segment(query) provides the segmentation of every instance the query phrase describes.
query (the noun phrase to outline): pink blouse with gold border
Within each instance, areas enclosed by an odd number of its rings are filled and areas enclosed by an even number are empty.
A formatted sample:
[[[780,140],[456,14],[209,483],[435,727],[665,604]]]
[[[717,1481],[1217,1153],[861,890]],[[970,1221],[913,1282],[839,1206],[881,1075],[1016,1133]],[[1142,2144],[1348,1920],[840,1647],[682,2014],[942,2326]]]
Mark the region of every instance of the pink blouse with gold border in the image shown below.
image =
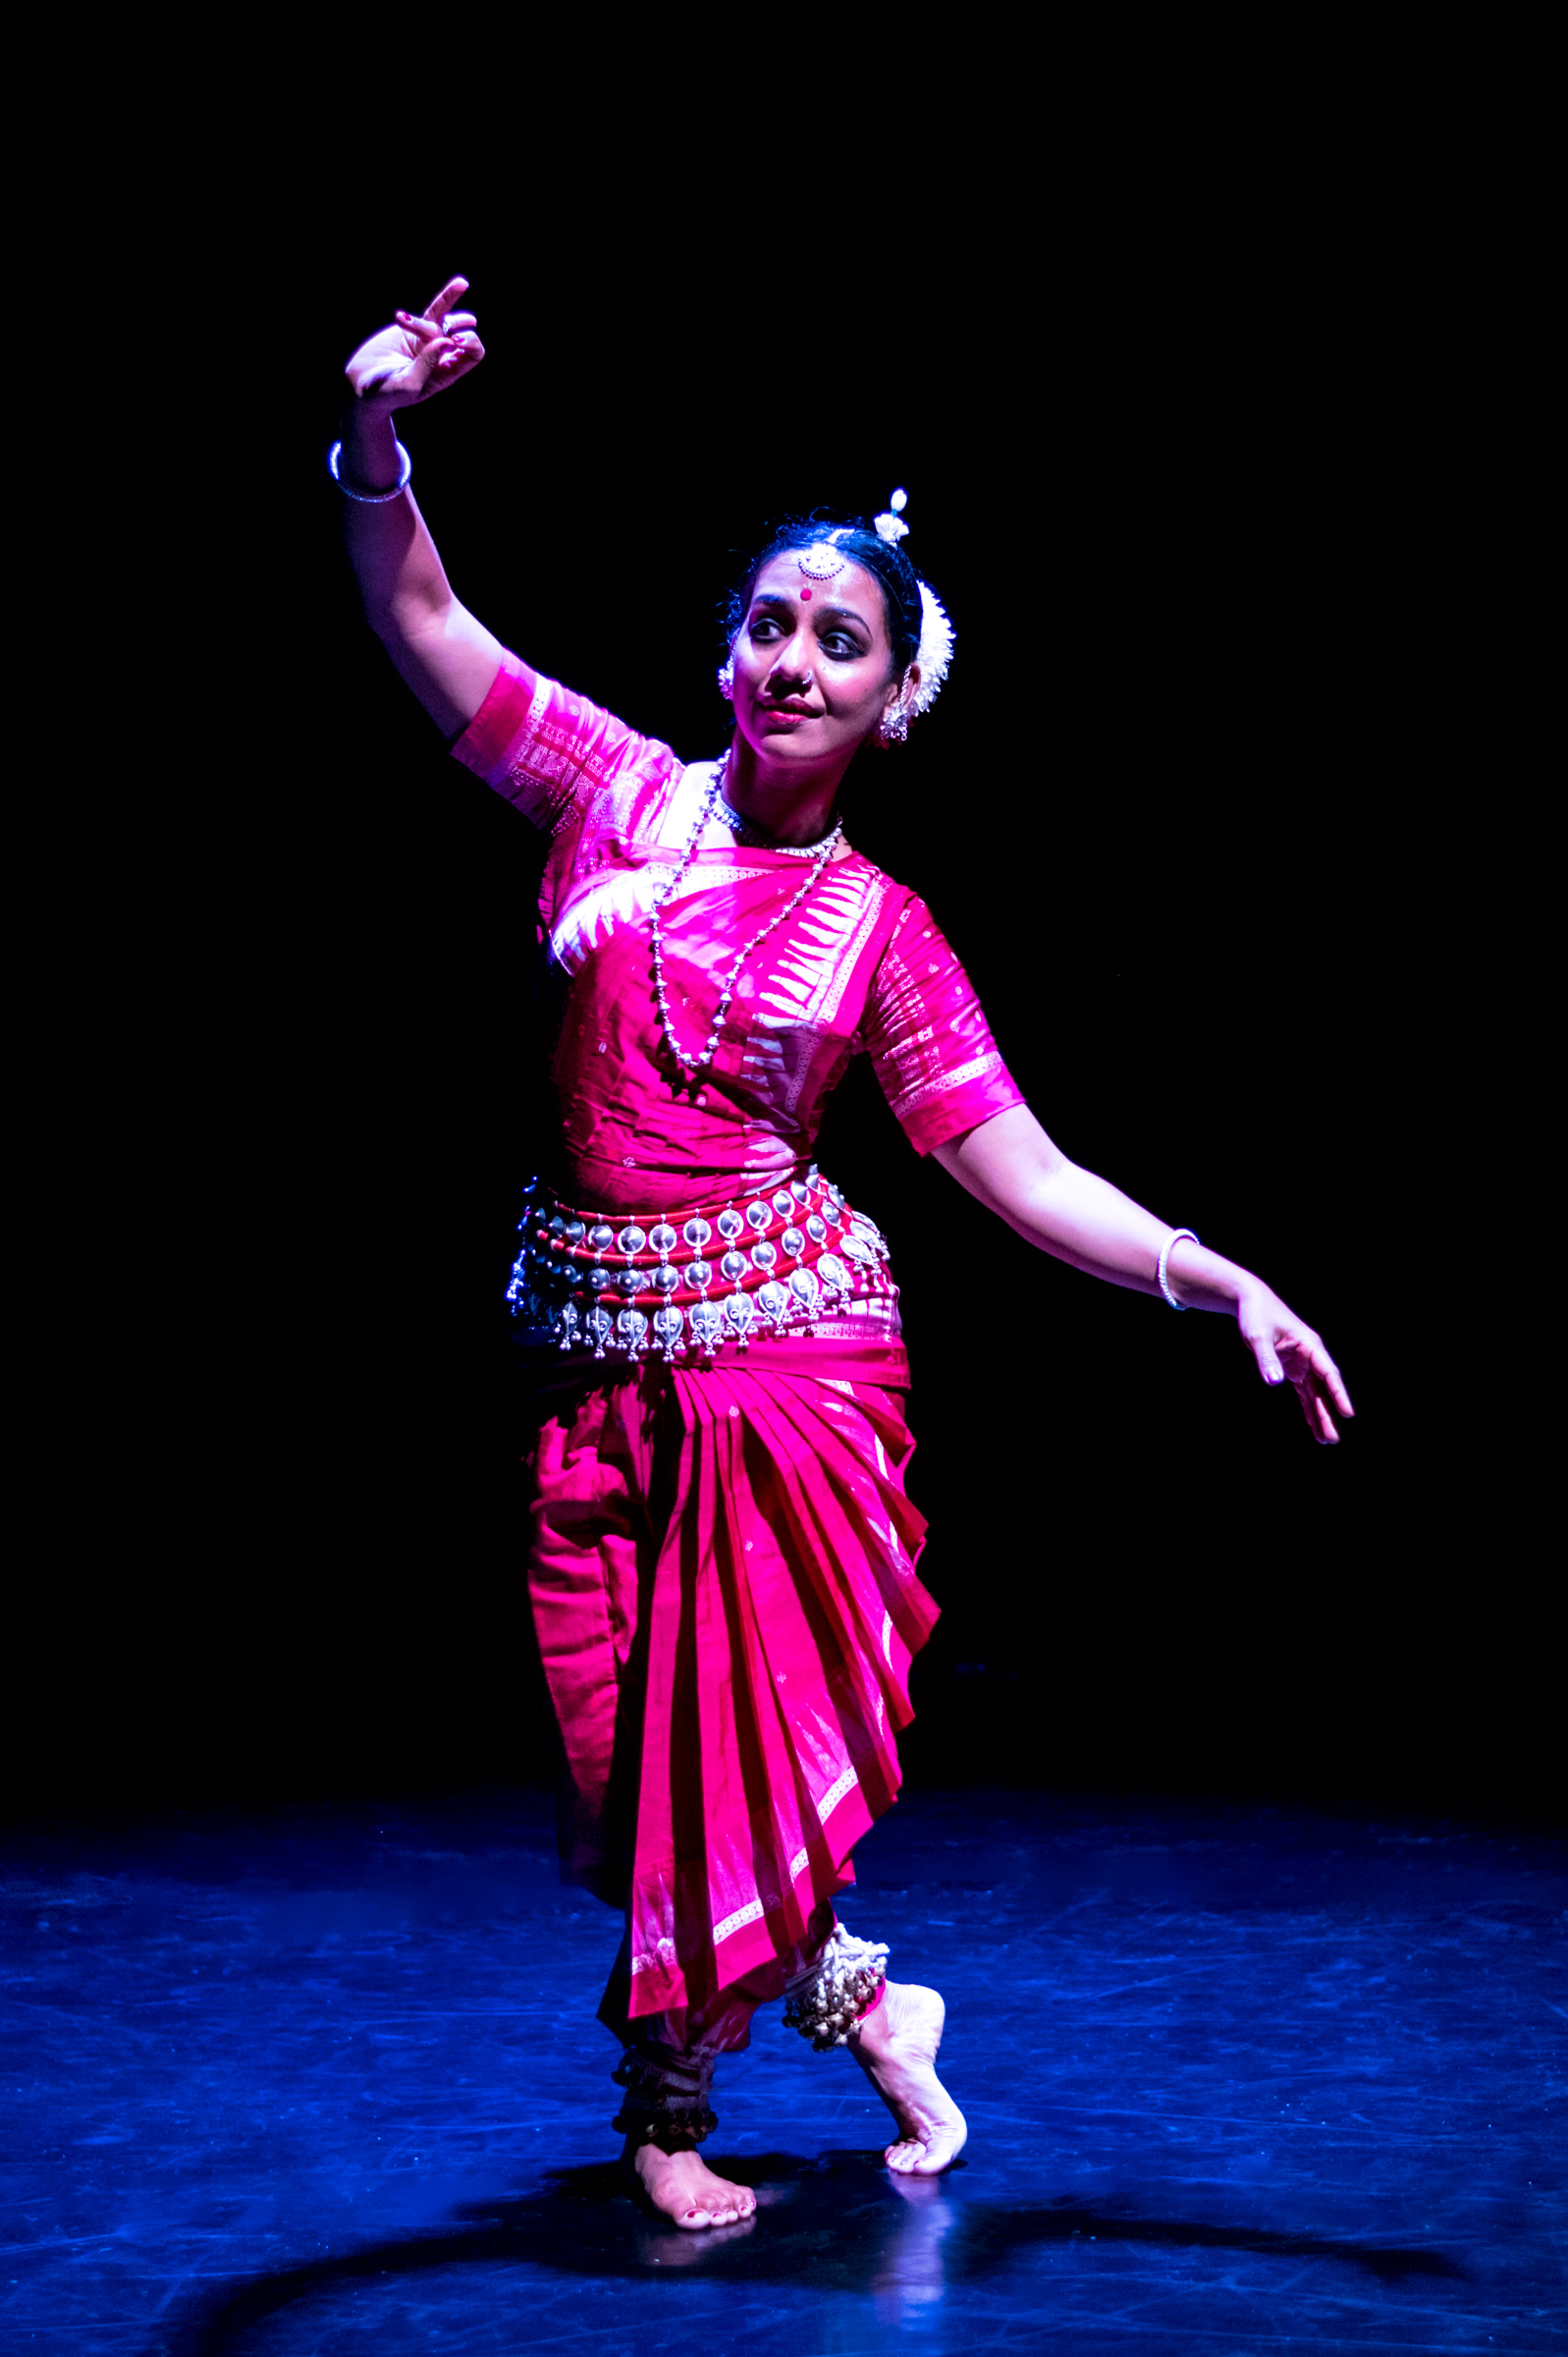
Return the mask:
[[[552,1059],[560,1148],[555,1183],[579,1209],[654,1215],[778,1185],[807,1168],[827,1096],[857,1050],[867,1050],[893,1114],[921,1154],[1023,1101],[995,1045],[970,982],[922,901],[857,852],[829,863],[801,905],[742,966],[716,1056],[694,1092],[664,1050],[652,984],[650,928],[653,895],[680,859],[712,777],[711,764],[692,765],[508,654],[480,711],[452,751],[551,839],[539,900],[540,932],[561,985],[562,1017]],[[740,946],[800,889],[805,863],[788,853],[743,847],[713,819],[664,917],[666,993],[681,1045],[692,1054],[710,1031],[722,974]]]

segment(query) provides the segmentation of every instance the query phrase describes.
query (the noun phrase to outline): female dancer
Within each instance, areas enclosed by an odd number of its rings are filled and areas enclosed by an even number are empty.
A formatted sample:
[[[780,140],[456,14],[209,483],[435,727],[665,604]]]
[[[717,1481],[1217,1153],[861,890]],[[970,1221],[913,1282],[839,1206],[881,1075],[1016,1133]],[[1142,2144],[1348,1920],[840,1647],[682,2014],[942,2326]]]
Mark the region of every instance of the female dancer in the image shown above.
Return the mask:
[[[831,1899],[852,1880],[852,1846],[895,1796],[909,1664],[937,1617],[913,1570],[925,1524],[904,1497],[906,1366],[885,1244],[810,1159],[824,1098],[862,1043],[909,1138],[1034,1244],[1108,1282],[1233,1317],[1266,1384],[1293,1383],[1315,1439],[1330,1444],[1351,1401],[1320,1339],[1257,1278],[1164,1224],[1057,1151],[1003,1068],[966,978],[921,902],[852,850],[835,814],[842,778],[862,744],[896,742],[941,687],[952,642],[945,615],[898,548],[903,522],[784,528],[752,565],[736,596],[721,688],[734,705],[734,740],[722,760],[687,764],[512,656],[454,596],[412,496],[393,415],[462,379],[484,356],[457,278],[417,316],[403,312],[351,358],[344,438],[331,455],[368,621],[457,754],[551,837],[539,910],[555,1009],[556,1166],[530,1189],[511,1299],[543,1362],[529,1589],[567,1762],[562,1817],[564,1874],[626,1910],[627,1934],[599,2015],[621,2038],[626,2159],[659,2211],[693,2229],[748,2217],[755,2198],[700,2161],[715,2056],[744,2048],[756,2005],[777,1998],[817,2050],[847,2043],[896,2120],[890,2168],[929,2176],[951,2165],[966,2127],[933,2068],[945,2012],[937,1992],[885,1980],[884,1950],[838,1927]]]

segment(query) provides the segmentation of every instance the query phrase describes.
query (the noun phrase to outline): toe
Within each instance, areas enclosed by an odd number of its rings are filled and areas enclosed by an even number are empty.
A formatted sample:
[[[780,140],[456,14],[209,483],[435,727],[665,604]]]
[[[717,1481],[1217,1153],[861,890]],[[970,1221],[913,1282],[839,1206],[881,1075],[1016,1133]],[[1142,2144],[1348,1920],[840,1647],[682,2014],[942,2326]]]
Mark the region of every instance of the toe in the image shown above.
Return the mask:
[[[914,2165],[915,2173],[926,2175],[941,2174],[954,2163],[966,2140],[966,2132],[960,2124],[956,2128],[937,2131],[918,2152],[918,2157]]]

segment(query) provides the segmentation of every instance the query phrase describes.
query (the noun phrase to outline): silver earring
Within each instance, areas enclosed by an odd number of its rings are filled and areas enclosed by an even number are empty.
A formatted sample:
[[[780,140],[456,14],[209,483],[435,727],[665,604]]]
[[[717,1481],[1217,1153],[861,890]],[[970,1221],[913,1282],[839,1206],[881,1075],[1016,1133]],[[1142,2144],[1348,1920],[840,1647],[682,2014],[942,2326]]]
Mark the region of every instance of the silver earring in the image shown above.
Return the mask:
[[[889,712],[885,713],[876,731],[877,741],[884,746],[905,741],[908,734],[908,709],[901,700]]]
[[[717,678],[720,694],[727,700],[733,701],[733,660],[731,656],[718,669]]]

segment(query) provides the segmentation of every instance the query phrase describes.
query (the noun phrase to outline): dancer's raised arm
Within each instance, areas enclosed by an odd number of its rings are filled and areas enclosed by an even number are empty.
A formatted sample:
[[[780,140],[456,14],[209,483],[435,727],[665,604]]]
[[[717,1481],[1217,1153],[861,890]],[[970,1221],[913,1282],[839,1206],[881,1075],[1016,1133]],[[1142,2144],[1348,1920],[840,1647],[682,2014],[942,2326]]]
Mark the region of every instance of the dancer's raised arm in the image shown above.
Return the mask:
[[[1266,1384],[1293,1383],[1312,1436],[1325,1446],[1338,1440],[1332,1410],[1348,1417],[1355,1413],[1342,1378],[1319,1336],[1256,1276],[1180,1232],[1173,1242],[1171,1229],[1100,1177],[1068,1160],[1025,1106],[1014,1106],[934,1151],[936,1158],[963,1186],[1040,1249],[1107,1282],[1152,1294],[1161,1290],[1161,1273],[1176,1303],[1232,1315]]]
[[[443,732],[454,737],[475,717],[495,678],[504,652],[499,642],[455,596],[410,490],[381,503],[376,496],[394,489],[401,471],[394,424],[396,411],[426,402],[470,372],[484,356],[473,313],[456,308],[469,283],[456,276],[443,287],[420,316],[398,311],[394,323],[363,344],[349,360],[339,479],[351,495],[345,500],[348,545],[368,619],[404,679]]]

